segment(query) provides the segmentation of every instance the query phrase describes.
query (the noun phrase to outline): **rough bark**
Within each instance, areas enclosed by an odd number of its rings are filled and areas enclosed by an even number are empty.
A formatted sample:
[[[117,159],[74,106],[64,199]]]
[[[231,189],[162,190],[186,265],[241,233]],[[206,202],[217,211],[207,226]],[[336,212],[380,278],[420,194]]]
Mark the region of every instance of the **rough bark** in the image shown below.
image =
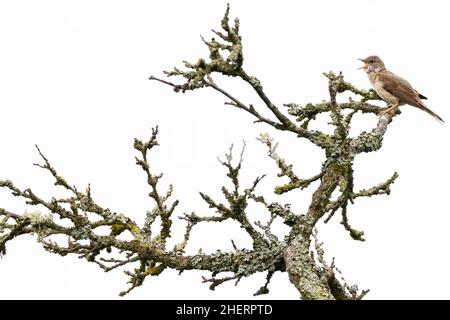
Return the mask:
[[[136,163],[145,175],[150,191],[149,196],[154,202],[154,208],[146,213],[145,223],[142,227],[125,215],[113,212],[95,202],[89,186],[84,192],[70,184],[58,173],[38,148],[43,163],[36,165],[51,174],[56,185],[65,189],[69,196],[45,200],[29,189],[20,189],[10,180],[0,180],[0,187],[25,200],[27,206],[44,208],[45,212],[34,210],[19,214],[0,207],[0,254],[5,254],[8,242],[24,234],[35,234],[45,250],[61,255],[74,254],[108,271],[135,264],[134,270],[125,272],[129,277],[130,286],[122,295],[141,285],[147,277],[158,276],[167,269],[186,270],[204,270],[212,272],[211,278],[202,278],[213,289],[224,282],[250,276],[258,272],[267,272],[266,282],[255,294],[268,294],[268,286],[274,272],[285,272],[303,299],[361,299],[367,292],[346,284],[333,262],[327,263],[315,227],[321,219],[327,223],[335,215],[341,213],[341,223],[353,240],[364,241],[364,232],[351,227],[347,213],[348,207],[358,198],[390,193],[390,187],[397,177],[397,173],[387,180],[371,188],[354,192],[353,187],[353,161],[359,153],[376,151],[381,148],[384,135],[395,114],[385,114],[380,117],[376,127],[353,138],[348,135],[353,116],[357,113],[377,114],[385,108],[367,102],[380,99],[374,92],[359,89],[344,80],[343,75],[330,72],[324,74],[328,79],[329,100],[303,106],[293,103],[286,103],[287,114],[270,99],[259,80],[245,71],[243,67],[244,60],[238,18],[230,25],[228,7],[221,23],[222,31],[213,31],[219,39],[204,40],[209,50],[209,59],[200,59],[195,63],[185,62],[186,71],[176,68],[165,75],[182,78],[183,82],[178,84],[151,75],[150,80],[157,81],[179,92],[208,88],[227,99],[226,105],[240,109],[272,130],[281,130],[307,140],[323,150],[325,155],[321,171],[308,178],[300,178],[290,164],[277,153],[277,143],[267,134],[261,134],[259,140],[268,147],[268,155],[276,162],[280,176],[289,179],[285,184],[274,186],[274,194],[297,192],[320,180],[319,185],[313,194],[307,213],[293,212],[288,204],[268,201],[256,192],[258,184],[264,176],[256,178],[252,185],[242,188],[239,180],[245,144],[237,164],[233,159],[232,146],[221,162],[233,187],[221,186],[226,202],[222,203],[201,192],[200,196],[216,214],[209,216],[199,215],[195,212],[179,216],[187,226],[183,240],[173,248],[167,248],[167,241],[171,235],[174,214],[179,200],[171,201],[173,186],[162,192],[159,183],[163,176],[152,171],[150,154],[158,145],[158,128],[154,128],[148,140],[135,139],[134,147],[137,152]],[[185,255],[185,249],[193,229],[198,223],[220,222],[233,219],[252,240],[252,249],[237,248],[233,242],[234,251],[206,254],[200,251],[195,255]],[[222,88],[211,78],[215,73],[233,77],[247,85],[257,94],[259,105],[247,104]],[[334,131],[332,135],[308,128],[319,113],[329,115]],[[250,200],[264,205],[269,217],[267,221],[250,221],[247,214]],[[289,236],[283,240],[271,231],[272,223],[278,219],[291,228]],[[346,103],[337,103],[337,95],[349,91],[353,98]],[[67,244],[58,243],[48,239],[53,235],[65,235],[69,239]],[[109,236],[99,235],[95,229],[107,226],[112,230]],[[126,242],[117,237],[123,232],[129,232],[134,239]],[[54,221],[53,216],[70,221],[71,226],[63,226]],[[108,256],[112,249],[120,250],[121,256]],[[151,230],[158,219],[160,223],[158,233]],[[337,189],[340,193],[335,201],[330,198]],[[91,220],[86,213],[96,214],[97,220]],[[218,276],[223,272],[232,273],[222,277]]]

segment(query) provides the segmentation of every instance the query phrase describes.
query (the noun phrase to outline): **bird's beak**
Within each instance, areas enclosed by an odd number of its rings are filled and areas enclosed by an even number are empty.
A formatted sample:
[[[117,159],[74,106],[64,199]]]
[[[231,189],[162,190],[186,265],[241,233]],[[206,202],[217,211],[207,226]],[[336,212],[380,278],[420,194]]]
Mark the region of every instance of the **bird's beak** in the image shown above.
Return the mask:
[[[364,64],[362,67],[358,68],[358,70],[363,69],[367,69],[368,66],[364,59],[357,59],[363,62]]]

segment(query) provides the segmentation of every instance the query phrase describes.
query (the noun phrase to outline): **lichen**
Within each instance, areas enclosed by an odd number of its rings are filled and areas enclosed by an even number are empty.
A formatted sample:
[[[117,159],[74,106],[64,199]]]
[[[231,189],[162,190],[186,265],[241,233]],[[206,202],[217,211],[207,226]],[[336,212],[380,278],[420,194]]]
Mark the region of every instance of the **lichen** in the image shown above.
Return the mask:
[[[44,226],[49,223],[53,222],[53,215],[51,214],[42,214],[41,212],[37,211],[25,211],[23,215],[24,218],[30,221],[31,225],[35,227],[40,227]]]
[[[106,272],[135,263],[138,267],[125,271],[131,287],[119,294],[124,295],[142,284],[147,276],[159,276],[165,269],[184,270],[202,270],[211,272],[211,278],[203,278],[203,282],[211,283],[211,290],[225,282],[250,276],[259,272],[267,272],[266,282],[255,294],[266,294],[272,275],[277,271],[286,272],[303,299],[359,299],[366,293],[357,294],[356,287],[347,285],[344,279],[337,279],[334,264],[328,265],[323,258],[323,251],[316,242],[316,261],[311,246],[311,238],[317,236],[313,231],[320,220],[327,222],[336,214],[341,213],[341,223],[354,240],[363,240],[363,231],[356,230],[350,224],[347,211],[356,199],[389,193],[398,173],[394,174],[390,179],[371,188],[355,192],[353,188],[353,162],[359,153],[376,151],[381,148],[384,134],[393,116],[387,114],[380,117],[376,128],[368,133],[364,132],[354,138],[349,137],[350,125],[356,112],[378,114],[381,108],[367,101],[380,99],[373,91],[361,90],[345,81],[342,73],[325,72],[328,82],[329,99],[315,103],[309,102],[304,106],[294,103],[285,104],[288,115],[277,107],[263,90],[263,86],[258,78],[247,73],[243,65],[244,58],[238,18],[230,24],[228,5],[221,22],[221,31],[213,31],[216,37],[204,41],[209,51],[209,57],[184,62],[184,68],[175,68],[165,74],[169,77],[178,76],[184,83],[178,84],[154,77],[149,78],[172,87],[177,93],[209,87],[226,97],[228,104],[252,116],[255,121],[307,140],[324,151],[325,157],[319,172],[309,178],[300,178],[301,166],[294,167],[287,159],[278,154],[277,143],[265,133],[258,138],[268,149],[268,154],[279,169],[278,177],[286,179],[274,188],[275,194],[298,191],[318,182],[307,211],[303,213],[295,212],[290,205],[271,200],[257,193],[257,187],[265,175],[256,177],[251,185],[242,186],[241,173],[245,143],[237,162],[233,160],[232,147],[220,162],[229,181],[220,187],[225,200],[221,202],[204,192],[199,194],[214,214],[201,216],[194,211],[180,216],[186,226],[183,239],[170,250],[166,242],[172,237],[173,215],[178,205],[178,200],[171,200],[174,187],[161,188],[162,174],[153,172],[153,151],[158,144],[158,127],[153,128],[147,140],[134,139],[135,161],[144,175],[153,206],[146,214],[142,228],[128,216],[101,206],[94,200],[89,186],[82,192],[61,177],[38,148],[43,163],[36,165],[51,174],[55,184],[65,189],[71,196],[46,201],[29,189],[22,190],[9,180],[0,181],[0,187],[25,200],[27,205],[44,207],[49,213],[33,211],[18,215],[0,208],[0,253],[5,254],[5,243],[23,234],[37,234],[46,251],[62,255],[72,254],[96,264]],[[220,223],[228,220],[238,224],[252,242],[252,249],[242,249],[231,240],[233,250],[204,253],[200,248],[197,254],[187,256],[185,249],[197,224],[214,222]],[[246,104],[218,85],[211,76],[216,73],[238,78],[251,86],[260,104]],[[331,118],[332,134],[308,128],[319,114],[325,114]],[[265,221],[251,221],[249,213],[254,207],[249,205],[253,200],[271,216]],[[280,221],[290,228],[289,235],[279,237],[273,230],[273,221]],[[356,97],[344,103],[338,102],[337,95],[347,91]],[[68,239],[67,244],[48,239],[49,235],[65,235]],[[53,220],[53,216],[71,221],[70,228],[59,224]],[[127,229],[133,235],[133,240],[123,240],[118,236]],[[110,227],[111,233],[105,236],[96,232],[98,227]],[[119,250],[125,258],[110,258],[111,249]],[[301,159],[307,155],[294,151],[294,156]],[[337,199],[331,198],[335,190],[339,193]],[[87,213],[96,215],[95,221]],[[220,277],[223,272],[228,276]]]

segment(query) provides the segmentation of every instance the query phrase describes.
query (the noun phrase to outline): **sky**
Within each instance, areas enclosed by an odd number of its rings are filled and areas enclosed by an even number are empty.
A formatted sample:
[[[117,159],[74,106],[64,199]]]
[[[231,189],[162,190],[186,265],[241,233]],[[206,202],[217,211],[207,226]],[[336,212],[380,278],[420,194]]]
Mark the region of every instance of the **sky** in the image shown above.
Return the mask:
[[[0,179],[11,179],[21,188],[29,187],[47,200],[57,193],[49,174],[32,165],[39,160],[34,144],[38,145],[54,166],[69,181],[81,189],[91,184],[93,196],[98,202],[114,211],[124,213],[142,224],[147,210],[153,207],[143,173],[134,163],[133,138],[148,138],[152,127],[159,125],[159,149],[150,156],[155,172],[164,172],[162,186],[175,185],[174,197],[181,201],[176,215],[194,211],[200,214],[213,214],[199,196],[199,190],[220,198],[220,187],[227,183],[224,169],[216,160],[234,143],[236,151],[245,139],[247,145],[242,172],[242,185],[250,184],[257,175],[268,173],[258,191],[269,196],[275,186],[286,181],[276,176],[277,169],[256,137],[265,131],[280,143],[279,153],[292,163],[298,175],[305,178],[317,174],[325,157],[320,149],[287,133],[280,133],[263,124],[255,124],[249,115],[225,105],[223,97],[208,89],[176,95],[170,88],[148,80],[149,75],[162,76],[164,71],[208,55],[200,36],[212,37],[211,28],[219,28],[227,1],[34,1],[0,1],[0,105],[2,117],[0,128]],[[448,37],[448,1],[230,1],[232,17],[240,17],[246,70],[261,81],[267,93],[276,104],[318,102],[327,98],[327,81],[321,72],[342,71],[346,80],[366,90],[370,85],[358,59],[374,54],[380,55],[390,70],[409,80],[414,87],[428,98],[427,105],[446,120],[450,118],[447,94],[450,48]],[[329,262],[333,256],[347,281],[371,290],[366,299],[448,299],[450,279],[444,274],[450,263],[448,230],[449,129],[418,109],[404,105],[401,115],[389,126],[380,152],[357,156],[354,163],[356,189],[367,188],[386,180],[396,171],[400,174],[389,195],[362,199],[349,209],[349,218],[354,227],[365,231],[367,242],[354,242],[335,217],[327,224],[320,223],[317,228]],[[0,261],[0,298],[118,299],[118,293],[127,288],[127,277],[119,270],[108,273],[76,257],[61,257],[45,252],[31,235],[9,242],[6,255]],[[169,271],[149,280],[125,297],[132,299],[253,299],[253,294],[264,282],[264,273],[243,280],[236,286],[227,283],[211,291],[201,281],[202,271],[179,273]],[[205,252],[232,249],[230,238],[240,247],[250,246],[249,238],[233,223],[200,225],[194,231],[187,253],[195,253],[201,246]],[[296,299],[300,296],[285,274],[277,273],[269,286],[270,293],[259,298]],[[254,93],[237,80],[216,76],[215,81],[246,102],[261,105]],[[279,201],[291,203],[294,209],[303,212],[309,204],[314,185],[307,190],[279,197]],[[23,202],[0,189],[0,206],[18,213],[30,210]],[[353,118],[352,135],[371,130],[378,121],[372,114]],[[183,223],[176,221],[174,244],[182,237]],[[330,130],[324,117],[313,124],[315,129]],[[256,210],[249,215],[255,219],[264,214]],[[276,227],[281,233],[287,230],[280,224]]]

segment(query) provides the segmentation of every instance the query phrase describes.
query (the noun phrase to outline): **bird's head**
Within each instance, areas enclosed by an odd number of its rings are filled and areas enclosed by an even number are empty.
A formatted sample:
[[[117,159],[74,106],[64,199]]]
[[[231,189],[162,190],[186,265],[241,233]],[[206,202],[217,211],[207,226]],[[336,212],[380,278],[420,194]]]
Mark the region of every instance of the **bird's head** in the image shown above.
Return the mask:
[[[385,68],[384,62],[377,56],[375,54],[364,59],[357,59],[364,63],[364,66],[363,66],[358,69],[364,69],[367,73],[372,72],[378,72],[384,70]]]

